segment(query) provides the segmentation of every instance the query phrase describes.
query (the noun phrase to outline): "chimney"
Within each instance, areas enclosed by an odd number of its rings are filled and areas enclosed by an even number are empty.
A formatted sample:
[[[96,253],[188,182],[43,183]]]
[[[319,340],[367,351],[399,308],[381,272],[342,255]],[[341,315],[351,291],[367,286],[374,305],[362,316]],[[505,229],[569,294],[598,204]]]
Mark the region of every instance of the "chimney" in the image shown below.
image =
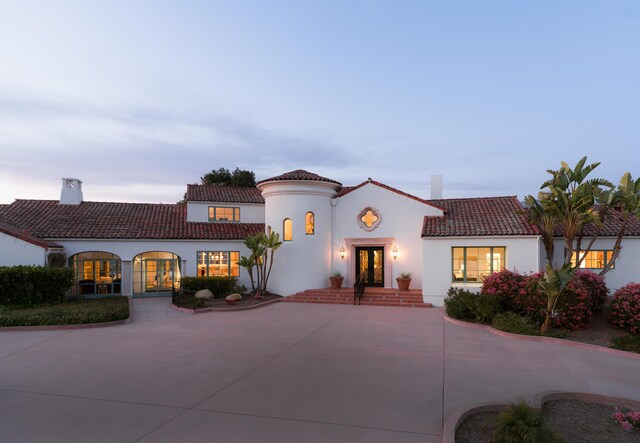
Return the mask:
[[[79,179],[73,178],[62,178],[62,187],[60,199],[60,204],[69,205],[79,205],[83,200],[82,188],[81,187],[82,183]]]
[[[437,200],[442,199],[443,183],[443,176],[440,174],[431,174],[431,184],[430,188],[431,194],[431,200]]]

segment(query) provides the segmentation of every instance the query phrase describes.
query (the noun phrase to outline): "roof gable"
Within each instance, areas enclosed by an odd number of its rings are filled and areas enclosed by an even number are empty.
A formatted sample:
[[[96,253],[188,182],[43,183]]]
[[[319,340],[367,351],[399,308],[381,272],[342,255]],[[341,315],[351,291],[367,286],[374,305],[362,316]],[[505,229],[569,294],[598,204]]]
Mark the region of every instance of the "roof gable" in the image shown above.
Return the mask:
[[[351,193],[359,189],[368,184],[371,184],[392,192],[402,196],[435,208],[443,212],[445,209],[434,202],[423,199],[374,180],[369,179],[357,185],[353,186],[346,186],[342,188],[338,194],[338,197],[342,197]]]
[[[35,236],[30,233],[26,230],[21,230],[12,225],[5,222],[0,221],[0,232],[23,241],[27,242],[45,249],[52,248],[57,248],[61,247],[61,246],[53,242],[42,239]]]

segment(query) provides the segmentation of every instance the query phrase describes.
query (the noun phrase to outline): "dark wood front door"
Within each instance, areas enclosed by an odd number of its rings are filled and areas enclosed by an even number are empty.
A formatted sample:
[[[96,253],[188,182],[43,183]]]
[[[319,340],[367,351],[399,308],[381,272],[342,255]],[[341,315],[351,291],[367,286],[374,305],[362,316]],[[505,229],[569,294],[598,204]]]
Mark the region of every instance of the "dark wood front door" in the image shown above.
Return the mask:
[[[356,277],[362,273],[364,273],[365,282],[366,286],[384,287],[384,247],[356,247]]]

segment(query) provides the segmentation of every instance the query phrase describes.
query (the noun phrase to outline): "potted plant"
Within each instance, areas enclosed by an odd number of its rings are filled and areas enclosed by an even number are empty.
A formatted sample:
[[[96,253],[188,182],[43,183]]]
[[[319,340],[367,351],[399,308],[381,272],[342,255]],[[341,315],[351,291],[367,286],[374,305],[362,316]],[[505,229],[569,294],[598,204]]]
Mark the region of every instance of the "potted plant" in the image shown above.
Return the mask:
[[[398,285],[398,289],[402,291],[408,291],[409,289],[410,284],[411,280],[411,273],[401,273],[396,279]]]
[[[344,278],[340,272],[334,272],[330,277],[330,288],[333,289],[340,289],[342,286]]]

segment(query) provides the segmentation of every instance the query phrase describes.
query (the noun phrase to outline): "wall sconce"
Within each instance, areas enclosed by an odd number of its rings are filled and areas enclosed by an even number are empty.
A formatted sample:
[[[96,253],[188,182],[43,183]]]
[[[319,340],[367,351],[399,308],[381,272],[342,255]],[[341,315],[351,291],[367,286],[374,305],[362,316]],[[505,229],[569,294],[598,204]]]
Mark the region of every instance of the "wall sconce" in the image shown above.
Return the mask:
[[[346,252],[345,248],[343,247],[345,246],[342,246],[339,252],[340,252],[340,256],[341,260],[344,260]]]
[[[392,250],[392,256],[395,261],[397,259],[398,251],[397,247],[395,245]]]

